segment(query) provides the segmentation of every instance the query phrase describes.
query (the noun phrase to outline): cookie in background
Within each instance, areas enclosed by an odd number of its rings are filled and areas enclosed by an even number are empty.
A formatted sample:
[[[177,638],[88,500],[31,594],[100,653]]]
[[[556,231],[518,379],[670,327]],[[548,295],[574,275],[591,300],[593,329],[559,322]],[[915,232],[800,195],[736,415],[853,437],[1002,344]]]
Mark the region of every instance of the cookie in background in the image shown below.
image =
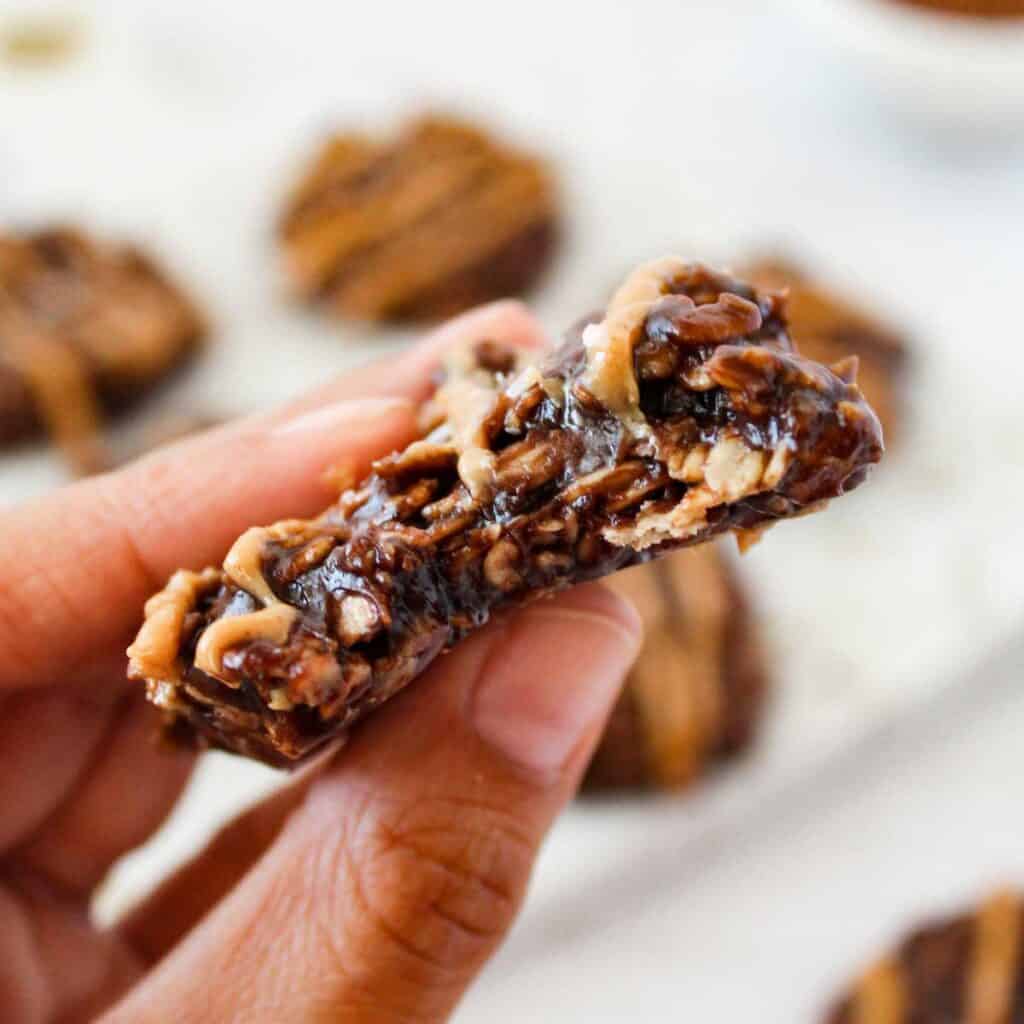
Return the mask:
[[[295,293],[341,317],[367,321],[437,321],[485,301],[525,294],[549,263],[558,237],[557,195],[551,171],[535,156],[509,147],[470,123],[432,114],[409,122],[393,140],[382,140],[356,134],[340,134],[328,139],[288,199],[277,229],[285,268]]]
[[[680,789],[690,786],[723,760],[746,751],[756,737],[770,689],[770,670],[758,623],[741,580],[723,543],[689,549],[611,577],[607,584],[634,603],[645,626],[644,644],[585,776],[584,793],[620,789]]]
[[[59,227],[32,232],[0,234],[0,448],[48,435],[60,448],[73,471],[80,476],[109,467],[112,460],[102,436],[105,418],[139,402],[193,355],[205,333],[204,320],[191,299],[137,247],[99,241],[72,227]]]
[[[990,894],[980,905],[965,913],[925,924],[905,938],[895,950],[872,965],[824,1018],[824,1024],[981,1024],[1007,1024],[1024,1019],[1024,945],[1022,941],[1021,893],[1014,889],[1000,889]]]

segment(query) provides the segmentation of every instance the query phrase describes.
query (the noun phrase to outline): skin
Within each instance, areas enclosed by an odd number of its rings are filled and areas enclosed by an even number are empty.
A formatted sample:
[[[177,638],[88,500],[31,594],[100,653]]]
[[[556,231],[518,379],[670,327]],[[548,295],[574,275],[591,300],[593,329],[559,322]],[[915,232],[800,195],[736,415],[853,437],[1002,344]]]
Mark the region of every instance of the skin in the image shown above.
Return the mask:
[[[171,810],[189,776],[194,755],[159,748],[151,742],[156,716],[125,676],[125,647],[138,627],[143,603],[174,569],[216,563],[244,527],[317,512],[332,499],[324,470],[343,461],[359,468],[415,435],[415,403],[429,391],[429,374],[445,347],[486,336],[534,348],[545,343],[537,324],[518,303],[499,303],[452,321],[399,360],[376,363],[290,405],[158,452],[121,471],[77,483],[49,497],[0,513],[0,974],[0,1019],[25,1022],[292,1021],[443,1021],[506,934],[519,908],[540,841],[575,789],[639,643],[639,624],[631,608],[598,586],[583,587],[494,622],[444,658],[363,726],[344,749],[326,754],[266,801],[231,823],[115,927],[101,932],[89,921],[89,898],[116,858],[146,840]]]

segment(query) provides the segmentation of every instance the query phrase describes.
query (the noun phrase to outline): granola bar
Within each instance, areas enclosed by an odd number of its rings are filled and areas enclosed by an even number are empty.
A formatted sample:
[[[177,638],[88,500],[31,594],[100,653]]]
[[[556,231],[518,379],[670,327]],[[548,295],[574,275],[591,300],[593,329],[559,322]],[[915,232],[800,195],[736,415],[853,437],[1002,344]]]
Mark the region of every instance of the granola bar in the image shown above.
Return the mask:
[[[720,544],[705,544],[612,576],[609,584],[635,605],[645,626],[644,644],[583,781],[585,791],[631,788],[682,788],[696,781],[720,760],[744,750],[753,740],[768,690],[768,674],[759,632],[737,573]]]
[[[826,1024],[1006,1024],[1024,1019],[1024,950],[1021,893],[1008,889],[996,891],[973,911],[929,924],[911,934],[891,954],[878,961],[859,978],[851,990],[825,1017]]]
[[[615,293],[605,314],[580,324],[540,364],[518,367],[516,354],[487,342],[449,363],[447,378],[426,410],[423,439],[376,462],[370,476],[314,521],[287,521],[243,533],[220,568],[178,573],[146,606],[146,621],[130,651],[131,669],[178,732],[276,764],[300,760],[402,689],[441,653],[487,621],[491,613],[733,530],[748,542],[774,521],[812,511],[861,483],[882,453],[880,424],[857,388],[849,362],[830,370],[794,354],[786,332],[783,300],[704,267],[669,258],[638,268]]]
[[[107,460],[100,438],[104,415],[129,405],[158,383],[194,351],[203,333],[202,319],[190,301],[138,249],[100,244],[74,229],[60,228],[22,235],[0,235],[0,447],[48,432],[57,442],[80,473],[103,468]]]
[[[445,117],[427,116],[409,124],[393,142],[381,142],[361,136],[343,135],[330,138],[290,199],[278,228],[286,269],[298,295],[321,302],[339,316],[367,320],[439,320],[482,302],[525,292],[548,263],[557,236],[555,188],[548,170],[534,157],[512,150],[471,125]]]

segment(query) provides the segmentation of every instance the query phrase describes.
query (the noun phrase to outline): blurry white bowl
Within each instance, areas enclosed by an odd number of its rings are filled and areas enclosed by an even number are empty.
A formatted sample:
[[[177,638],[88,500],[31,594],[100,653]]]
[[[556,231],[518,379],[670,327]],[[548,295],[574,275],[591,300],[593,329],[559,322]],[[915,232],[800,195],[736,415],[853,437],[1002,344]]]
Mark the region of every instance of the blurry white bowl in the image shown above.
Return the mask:
[[[832,45],[873,85],[885,102],[911,115],[941,123],[955,123],[962,128],[1024,130],[1024,19],[986,19],[951,15],[890,0],[790,0],[807,22],[830,39]]]

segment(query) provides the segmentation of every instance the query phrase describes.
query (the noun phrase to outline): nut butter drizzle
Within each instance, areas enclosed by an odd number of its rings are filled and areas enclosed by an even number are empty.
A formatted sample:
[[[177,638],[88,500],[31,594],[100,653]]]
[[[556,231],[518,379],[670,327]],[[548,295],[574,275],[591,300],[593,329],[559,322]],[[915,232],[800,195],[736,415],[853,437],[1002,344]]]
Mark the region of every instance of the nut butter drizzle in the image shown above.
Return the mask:
[[[438,401],[446,410],[452,443],[458,451],[457,473],[474,500],[485,500],[493,488],[497,457],[489,448],[486,424],[497,405],[498,393],[492,384],[477,379],[477,374],[452,374],[438,394]]]
[[[199,593],[220,583],[220,573],[211,567],[201,573],[179,570],[173,574],[164,589],[154,595],[146,602],[144,622],[135,640],[127,651],[133,674],[149,679],[151,699],[160,706],[173,709],[177,703],[174,697],[175,686],[181,681],[182,669],[179,653],[180,639],[185,618],[196,606]]]
[[[630,431],[639,436],[646,436],[648,429],[639,405],[639,387],[633,367],[633,347],[653,304],[669,292],[673,282],[686,272],[688,264],[678,257],[666,257],[645,264],[635,270],[614,293],[603,320],[584,328],[583,339],[587,362],[581,380],[582,385],[607,409],[619,418]]]
[[[267,543],[293,527],[295,522],[285,522],[272,528],[258,527],[249,529],[239,537],[224,560],[223,569],[228,579],[263,603],[264,607],[257,611],[217,619],[205,629],[196,647],[195,664],[200,670],[232,686],[231,680],[224,677],[223,658],[226,651],[240,645],[262,640],[272,644],[283,644],[287,639],[292,626],[298,617],[297,609],[280,601],[273,592],[263,570],[263,556]]]
[[[457,473],[474,501],[481,502],[489,499],[496,483],[497,457],[490,447],[491,441],[487,426],[498,406],[500,391],[493,374],[475,365],[471,346],[454,351],[446,361],[446,381],[437,392],[436,403],[444,412],[451,443],[458,453]],[[535,366],[526,364],[526,355],[517,353],[519,374],[509,385],[510,392],[540,379]]]

